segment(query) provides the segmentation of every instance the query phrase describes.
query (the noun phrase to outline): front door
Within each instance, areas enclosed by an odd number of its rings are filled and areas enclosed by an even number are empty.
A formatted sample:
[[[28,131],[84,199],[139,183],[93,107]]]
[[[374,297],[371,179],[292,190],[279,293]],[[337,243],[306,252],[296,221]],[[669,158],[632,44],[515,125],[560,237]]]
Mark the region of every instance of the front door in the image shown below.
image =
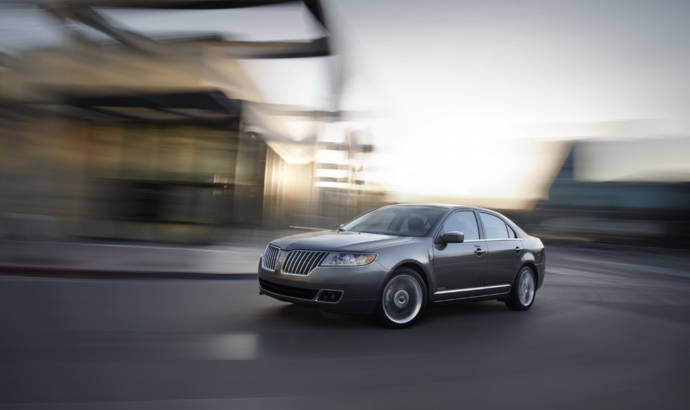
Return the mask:
[[[434,293],[435,298],[442,299],[449,299],[458,298],[473,294],[470,289],[480,286],[488,271],[488,260],[484,242],[477,242],[480,238],[478,226],[475,214],[472,210],[460,210],[453,213],[445,220],[439,234],[447,232],[464,232],[465,242],[461,243],[450,243],[443,245],[434,245],[433,252],[433,266],[437,287]]]

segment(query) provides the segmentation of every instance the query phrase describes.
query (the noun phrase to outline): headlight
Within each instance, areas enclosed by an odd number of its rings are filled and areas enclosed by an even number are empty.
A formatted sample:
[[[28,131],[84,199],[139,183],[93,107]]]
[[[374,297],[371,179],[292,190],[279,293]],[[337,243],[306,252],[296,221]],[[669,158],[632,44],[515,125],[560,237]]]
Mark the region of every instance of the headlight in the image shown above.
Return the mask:
[[[377,254],[350,253],[330,252],[326,257],[321,264],[323,266],[357,266],[366,265],[374,261]]]

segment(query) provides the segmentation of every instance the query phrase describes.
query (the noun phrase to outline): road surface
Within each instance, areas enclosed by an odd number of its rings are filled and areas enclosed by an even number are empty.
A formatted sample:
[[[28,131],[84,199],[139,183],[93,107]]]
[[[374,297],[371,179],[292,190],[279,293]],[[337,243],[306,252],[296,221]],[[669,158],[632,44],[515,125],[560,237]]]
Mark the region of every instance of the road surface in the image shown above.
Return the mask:
[[[4,276],[0,277],[0,408],[35,409],[426,409],[494,408],[533,409],[689,408],[690,396],[690,257],[656,250],[555,248],[548,253],[547,277],[530,312],[513,312],[493,301],[432,307],[417,326],[404,330],[380,329],[368,318],[335,315],[289,305],[259,295],[254,279],[80,278]]]

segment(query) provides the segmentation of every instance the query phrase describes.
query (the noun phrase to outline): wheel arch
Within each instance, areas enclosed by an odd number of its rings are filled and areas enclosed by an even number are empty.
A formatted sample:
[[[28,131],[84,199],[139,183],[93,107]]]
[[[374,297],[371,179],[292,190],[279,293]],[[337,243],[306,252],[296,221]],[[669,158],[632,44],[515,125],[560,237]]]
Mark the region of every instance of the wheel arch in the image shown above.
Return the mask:
[[[424,282],[427,289],[427,292],[430,296],[432,292],[432,283],[430,280],[430,276],[424,267],[419,261],[413,260],[404,260],[395,265],[390,271],[388,277],[393,274],[399,269],[404,268],[408,268],[416,271],[422,278]]]
[[[522,262],[517,270],[514,274],[511,282],[511,286],[514,284],[518,274],[525,267],[529,267],[535,277],[535,282],[538,289],[538,284],[541,282],[539,276],[539,271],[534,261],[528,260]]]

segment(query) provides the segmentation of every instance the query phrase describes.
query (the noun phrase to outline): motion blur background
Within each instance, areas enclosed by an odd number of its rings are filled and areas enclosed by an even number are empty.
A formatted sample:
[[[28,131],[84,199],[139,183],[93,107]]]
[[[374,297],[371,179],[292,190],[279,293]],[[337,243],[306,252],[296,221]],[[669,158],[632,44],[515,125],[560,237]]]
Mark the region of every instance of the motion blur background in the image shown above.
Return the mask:
[[[688,0],[470,1],[411,0],[5,0],[0,7],[0,408],[166,409],[443,408],[608,409],[687,408],[690,331],[690,6]],[[362,318],[327,315],[258,296],[257,260],[270,239],[315,228],[333,229],[353,216],[381,205],[401,202],[441,202],[483,206],[501,211],[547,245],[546,281],[529,312],[512,314],[496,301],[434,308],[418,325],[401,333],[378,329]]]
[[[686,247],[690,245],[690,127],[690,57],[687,1],[653,3],[620,1],[571,3],[379,2],[214,1],[95,1],[5,2],[0,15],[0,168],[0,235],[5,239],[98,240],[208,243],[222,241],[236,228],[334,227],[357,214],[382,204],[398,202],[446,202],[485,206],[505,211],[530,231],[547,239],[633,242]]]

